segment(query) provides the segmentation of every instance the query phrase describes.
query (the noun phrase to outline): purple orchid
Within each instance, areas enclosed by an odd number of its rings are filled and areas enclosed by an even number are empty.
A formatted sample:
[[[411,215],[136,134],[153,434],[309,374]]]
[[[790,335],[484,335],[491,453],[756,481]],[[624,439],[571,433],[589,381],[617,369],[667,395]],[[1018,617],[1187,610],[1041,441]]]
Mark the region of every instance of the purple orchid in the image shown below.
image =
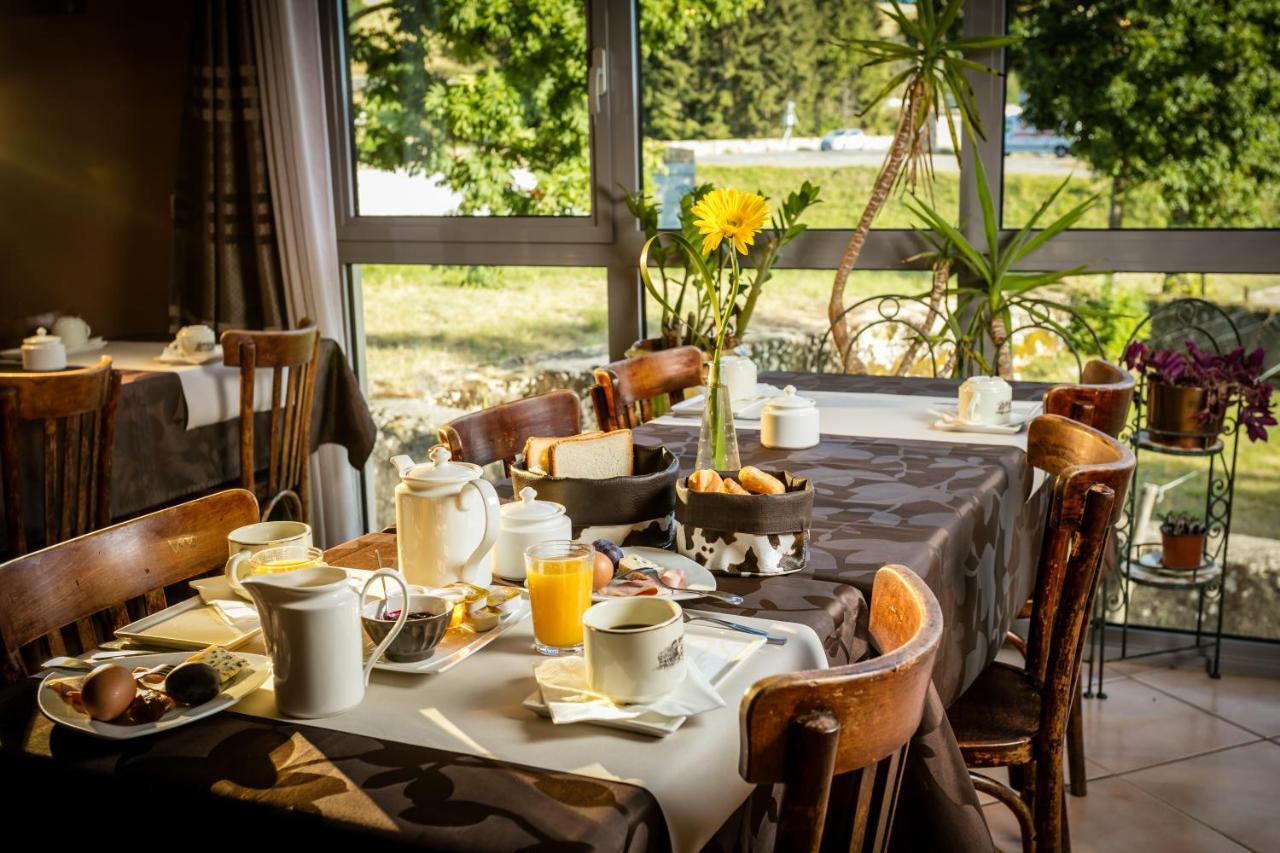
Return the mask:
[[[1205,392],[1205,408],[1196,415],[1200,421],[1217,422],[1233,404],[1240,404],[1240,423],[1251,441],[1267,440],[1267,427],[1278,425],[1273,413],[1272,384],[1259,380],[1266,355],[1261,346],[1249,353],[1241,346],[1225,354],[1204,350],[1191,340],[1185,340],[1185,353],[1172,349],[1152,350],[1145,342],[1135,341],[1126,348],[1121,361],[1129,368],[1145,374],[1149,379],[1171,385],[1203,388]]]

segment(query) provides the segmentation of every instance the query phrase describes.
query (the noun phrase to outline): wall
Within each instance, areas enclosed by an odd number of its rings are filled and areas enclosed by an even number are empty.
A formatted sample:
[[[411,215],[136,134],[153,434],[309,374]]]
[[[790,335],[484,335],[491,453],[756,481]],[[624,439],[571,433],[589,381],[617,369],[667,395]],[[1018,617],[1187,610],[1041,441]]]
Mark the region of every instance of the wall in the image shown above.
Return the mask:
[[[0,0],[0,343],[12,346],[25,331],[26,319],[46,310],[81,314],[97,333],[112,338],[166,333],[172,261],[170,199],[174,184],[192,4],[170,0]],[[37,9],[72,6],[72,14],[40,14]]]

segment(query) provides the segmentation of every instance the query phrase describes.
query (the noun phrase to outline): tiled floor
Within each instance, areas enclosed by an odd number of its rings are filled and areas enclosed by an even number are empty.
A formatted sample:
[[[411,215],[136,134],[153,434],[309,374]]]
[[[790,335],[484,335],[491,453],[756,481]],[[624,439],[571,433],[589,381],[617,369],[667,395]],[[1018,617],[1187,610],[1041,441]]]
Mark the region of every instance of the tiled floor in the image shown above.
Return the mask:
[[[1280,680],[1224,674],[1220,680],[1210,680],[1200,667],[1174,668],[1133,662],[1107,667],[1107,700],[1085,700],[1085,741],[1089,782],[1087,798],[1067,797],[1072,845],[1075,851],[1162,851],[1280,851],[1280,820],[1277,793],[1280,788]],[[997,846],[1003,851],[1020,851],[1016,822],[1003,806],[989,802],[984,808]]]

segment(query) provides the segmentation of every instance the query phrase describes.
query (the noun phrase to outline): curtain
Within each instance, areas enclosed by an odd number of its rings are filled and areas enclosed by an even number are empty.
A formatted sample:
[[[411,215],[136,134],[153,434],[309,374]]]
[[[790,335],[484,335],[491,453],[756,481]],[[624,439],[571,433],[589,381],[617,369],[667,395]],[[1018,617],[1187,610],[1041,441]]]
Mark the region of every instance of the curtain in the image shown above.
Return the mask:
[[[281,327],[284,319],[281,276],[268,177],[252,17],[248,6],[240,0],[197,0],[194,12],[186,99],[181,134],[178,177],[174,196],[175,268],[171,326],[205,322],[217,329]]]
[[[323,82],[323,59],[319,17],[323,5],[310,0],[253,0],[252,7],[258,66],[260,70],[266,157],[281,269],[286,317],[292,326],[305,317],[315,320],[323,336],[334,339],[345,352],[350,350],[344,319],[340,264],[338,260],[333,187]],[[357,475],[340,447],[324,444],[311,458],[311,521],[317,541],[329,547],[355,537],[365,530]]]

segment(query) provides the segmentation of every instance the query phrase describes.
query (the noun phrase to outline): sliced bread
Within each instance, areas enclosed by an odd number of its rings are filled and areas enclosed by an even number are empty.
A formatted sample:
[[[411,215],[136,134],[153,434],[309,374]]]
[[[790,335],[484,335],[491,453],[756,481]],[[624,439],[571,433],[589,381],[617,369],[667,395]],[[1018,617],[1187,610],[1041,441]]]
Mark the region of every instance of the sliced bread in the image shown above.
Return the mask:
[[[549,463],[546,471],[552,476],[597,479],[633,475],[634,468],[631,430],[624,429],[605,433],[586,434],[562,439],[552,444],[548,451]]]
[[[526,470],[549,473],[549,450],[557,442],[564,440],[564,437],[535,437],[531,436],[526,441],[523,452]],[[597,432],[589,435],[597,435],[602,434]]]

